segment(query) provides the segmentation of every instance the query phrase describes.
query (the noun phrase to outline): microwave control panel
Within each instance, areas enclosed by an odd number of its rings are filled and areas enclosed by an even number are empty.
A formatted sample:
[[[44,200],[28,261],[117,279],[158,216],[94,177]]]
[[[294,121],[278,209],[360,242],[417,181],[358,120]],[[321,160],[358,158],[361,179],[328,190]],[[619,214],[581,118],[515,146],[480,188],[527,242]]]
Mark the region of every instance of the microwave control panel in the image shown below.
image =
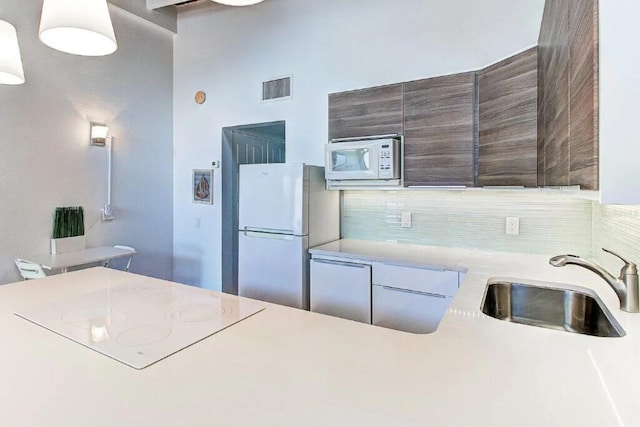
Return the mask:
[[[379,170],[378,177],[381,179],[394,179],[394,153],[393,144],[389,143],[381,143],[379,150]]]

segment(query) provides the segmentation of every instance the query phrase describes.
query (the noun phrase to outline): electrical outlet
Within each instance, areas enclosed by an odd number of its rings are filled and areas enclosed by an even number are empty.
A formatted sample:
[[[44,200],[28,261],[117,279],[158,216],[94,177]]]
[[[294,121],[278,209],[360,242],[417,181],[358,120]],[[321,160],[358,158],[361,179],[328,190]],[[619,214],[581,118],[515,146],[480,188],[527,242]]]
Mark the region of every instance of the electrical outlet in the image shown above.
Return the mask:
[[[105,205],[101,211],[101,219],[103,222],[106,221],[111,221],[115,220],[115,212],[114,208],[110,205]]]
[[[219,168],[220,166],[220,161],[213,161],[211,164],[212,168]]]
[[[195,226],[196,228],[200,228],[201,226],[201,217],[197,217],[195,222]]]
[[[411,228],[412,224],[412,216],[411,212],[402,212],[401,215],[401,227],[404,228]]]
[[[519,228],[520,226],[518,217],[508,217],[506,218],[505,233],[508,235],[519,235]]]

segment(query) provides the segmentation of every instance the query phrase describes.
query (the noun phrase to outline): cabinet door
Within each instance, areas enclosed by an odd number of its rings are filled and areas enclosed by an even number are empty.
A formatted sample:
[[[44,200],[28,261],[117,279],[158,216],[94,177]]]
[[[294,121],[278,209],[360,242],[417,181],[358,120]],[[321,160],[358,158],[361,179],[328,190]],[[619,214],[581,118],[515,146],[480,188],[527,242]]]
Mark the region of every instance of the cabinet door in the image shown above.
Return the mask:
[[[598,54],[598,1],[571,0],[569,12],[569,91],[570,95],[569,106],[569,143],[570,147],[569,174],[570,185],[579,185],[584,189],[595,190],[599,189],[599,146],[598,117],[598,93],[599,89],[598,74],[599,59]],[[630,40],[630,35],[626,34],[626,40]],[[619,4],[619,0],[613,3]]]
[[[544,121],[544,134],[539,136],[538,144],[542,144],[541,151],[544,158],[541,170],[542,174],[538,179],[539,185],[550,186],[558,186],[569,185],[569,68],[568,33],[569,0],[550,0],[545,3],[545,7],[539,39],[539,61],[540,71],[538,84],[542,86],[541,115]]]
[[[405,154],[404,158],[405,186],[436,186],[440,185],[461,186],[474,186],[474,160],[475,72],[466,73],[427,79],[405,83],[405,105],[404,116]]]
[[[478,186],[514,186],[537,187],[537,181],[537,67],[537,48],[533,48],[479,71],[478,81],[479,101],[479,135]]]
[[[403,84],[397,84],[391,85],[338,93],[329,95],[329,139],[392,134],[403,134]]]
[[[323,259],[314,257],[311,262],[311,277],[310,281],[311,311],[344,318],[370,324],[371,320],[371,265]]]
[[[384,286],[373,285],[373,325],[415,333],[424,334],[434,332],[437,328],[442,318],[450,305],[452,298],[442,295],[423,293],[415,291]]]
[[[539,185],[578,185],[584,189],[598,190],[599,186],[599,176],[598,95],[599,91],[598,24],[598,5],[610,2],[574,0],[548,0],[545,5],[539,41],[539,118],[540,122],[538,138],[539,156]],[[623,16],[634,16],[633,12],[618,2],[613,2],[623,10]],[[627,93],[627,86],[620,83],[620,76],[616,74],[615,85]],[[627,30],[620,30],[624,41],[631,39]],[[625,28],[619,19],[614,24],[614,28]],[[617,67],[617,70],[634,70],[633,67]],[[624,58],[629,56],[625,49]]]

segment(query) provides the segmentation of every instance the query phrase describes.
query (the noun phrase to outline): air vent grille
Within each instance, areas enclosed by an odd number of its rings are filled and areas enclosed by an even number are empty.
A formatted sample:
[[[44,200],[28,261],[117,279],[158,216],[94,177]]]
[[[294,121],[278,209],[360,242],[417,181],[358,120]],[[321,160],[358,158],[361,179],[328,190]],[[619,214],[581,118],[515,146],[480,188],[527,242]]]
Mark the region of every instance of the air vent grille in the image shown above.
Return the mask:
[[[292,97],[292,93],[291,76],[287,76],[285,77],[264,81],[262,85],[262,101],[271,101],[276,100],[287,99]]]

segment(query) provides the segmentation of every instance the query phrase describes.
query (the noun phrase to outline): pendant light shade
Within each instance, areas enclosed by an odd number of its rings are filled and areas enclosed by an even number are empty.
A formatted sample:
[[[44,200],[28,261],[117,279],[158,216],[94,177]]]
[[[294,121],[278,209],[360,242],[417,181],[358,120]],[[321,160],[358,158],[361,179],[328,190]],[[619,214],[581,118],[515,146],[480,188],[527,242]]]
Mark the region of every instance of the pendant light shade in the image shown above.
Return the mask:
[[[39,36],[41,41],[48,46],[66,53],[87,56],[101,56],[110,54],[116,51],[117,44],[106,0],[44,0],[40,24]]]
[[[18,42],[16,30],[14,26],[6,21],[0,20],[0,84],[15,85],[23,84],[25,81],[23,67]]]
[[[264,0],[214,0],[215,2],[226,5],[233,6],[247,6],[256,4],[261,2]]]

